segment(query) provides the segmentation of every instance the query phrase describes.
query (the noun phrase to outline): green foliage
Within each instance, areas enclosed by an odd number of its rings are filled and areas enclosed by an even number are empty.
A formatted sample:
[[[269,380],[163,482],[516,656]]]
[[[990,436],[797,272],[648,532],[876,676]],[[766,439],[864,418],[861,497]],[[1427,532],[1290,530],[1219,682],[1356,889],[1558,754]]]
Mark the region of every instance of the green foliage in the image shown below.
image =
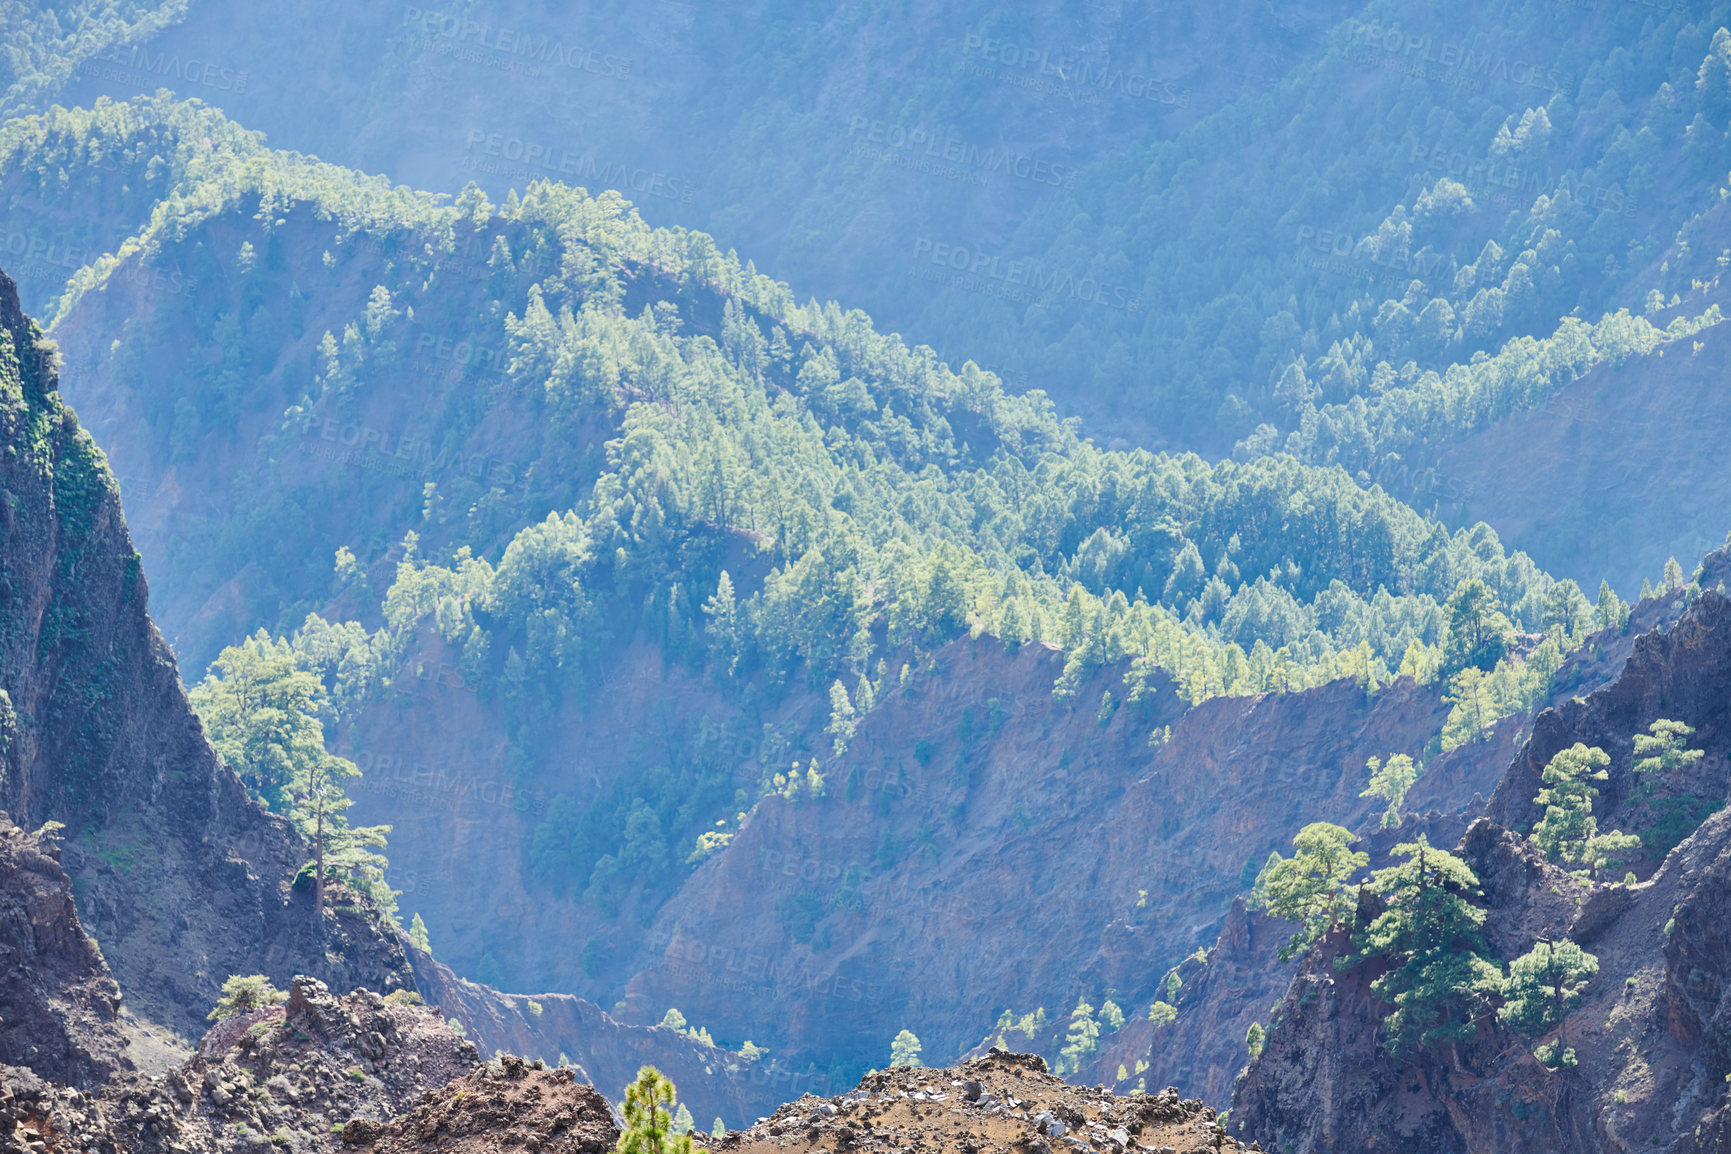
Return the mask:
[[[1126,1019],[1122,1009],[1112,999],[1108,998],[1102,1002],[1099,1013],[1101,1022],[1106,1029],[1114,1032],[1122,1028]]]
[[[204,680],[188,694],[212,744],[257,800],[288,819],[313,842],[321,889],[324,874],[333,871],[348,878],[389,916],[395,912],[397,895],[383,880],[387,862],[382,853],[390,826],[350,827],[344,813],[352,803],[343,784],[361,776],[352,762],[326,752],[322,715],[334,710],[328,691],[313,670],[317,664],[296,646],[261,633],[223,651]]]
[[[1272,916],[1298,923],[1299,930],[1278,952],[1283,961],[1303,952],[1341,922],[1353,906],[1345,890],[1353,875],[1369,863],[1368,854],[1350,849],[1359,839],[1344,827],[1322,822],[1306,825],[1294,838],[1295,855],[1289,860],[1274,851],[1258,877],[1253,899]]]
[[[1078,1072],[1083,1060],[1098,1049],[1099,1026],[1094,1017],[1094,1007],[1084,1000],[1080,1000],[1072,1012],[1060,1058],[1054,1070],[1061,1076]]]
[[[426,953],[431,954],[430,941],[426,927],[421,915],[417,910],[413,917],[408,935],[410,944],[415,948]]]
[[[686,1030],[687,1021],[683,1014],[676,1008],[670,1008],[658,1024],[660,1027],[680,1031]]]
[[[56,5],[32,5],[11,0],[0,7],[0,28],[4,29],[8,51],[0,56],[0,121],[30,112],[50,101],[77,74],[80,64],[115,54],[177,23],[185,15],[186,0],[82,0]]]
[[[1513,629],[1489,587],[1480,578],[1470,578],[1461,582],[1449,598],[1445,608],[1447,625],[1443,672],[1452,674],[1470,666],[1485,672],[1493,670],[1508,652]]]
[[[1422,769],[1409,755],[1396,754],[1389,757],[1386,764],[1374,756],[1367,760],[1367,767],[1371,772],[1370,785],[1358,796],[1379,798],[1389,805],[1380,822],[1385,829],[1400,825],[1400,807],[1407,792],[1417,779]]]
[[[1637,773],[1649,775],[1662,775],[1675,779],[1705,756],[1703,750],[1687,748],[1687,739],[1695,734],[1695,729],[1682,722],[1668,719],[1658,719],[1651,724],[1648,733],[1635,735],[1633,739],[1634,760],[1631,767]]]
[[[207,1016],[208,1020],[219,1021],[238,1014],[249,1013],[262,1008],[284,1002],[287,997],[286,993],[274,987],[265,975],[230,975],[223,984],[220,998]]]
[[[1005,1009],[996,1023],[998,1034],[996,1044],[1002,1048],[1009,1048],[1005,1040],[1005,1035],[1012,1032],[1020,1032],[1025,1036],[1027,1045],[1031,1048],[1038,1038],[1045,1032],[1049,1019],[1043,1007],[1037,1007],[1035,1011],[1017,1017],[1011,1010]]]
[[[1254,1021],[1247,1030],[1245,1041],[1251,1062],[1256,1062],[1260,1057],[1263,1051],[1265,1040],[1265,1032],[1261,1024]]]
[[[655,1067],[646,1065],[641,1068],[636,1079],[626,1090],[623,1111],[626,1123],[615,1148],[616,1154],[691,1154],[690,1126],[676,1131],[674,1127],[675,1088],[672,1082]]]
[[[1486,912],[1472,903],[1478,895],[1478,880],[1470,868],[1453,854],[1431,847],[1423,836],[1416,842],[1397,845],[1390,853],[1409,860],[1374,873],[1371,886],[1385,904],[1384,910],[1357,935],[1361,954],[1384,957],[1391,968],[1372,983],[1372,991],[1394,1007],[1385,1019],[1385,1046],[1392,1055],[1409,1054],[1420,1047],[1470,1038],[1489,1013],[1490,999],[1502,991],[1502,971],[1486,957],[1482,929]]]
[[[916,1035],[904,1028],[896,1036],[892,1041],[889,1064],[891,1068],[920,1066],[921,1043]]]
[[[1578,743],[1557,753],[1542,773],[1543,786],[1534,803],[1545,808],[1544,817],[1534,826],[1530,839],[1555,863],[1580,867],[1591,874],[1615,865],[1621,857],[1640,844],[1639,838],[1616,831],[1599,835],[1592,809],[1599,792],[1593,783],[1608,780],[1609,756],[1599,749]]]
[[[1581,1002],[1585,988],[1599,968],[1597,957],[1565,938],[1562,942],[1541,941],[1525,954],[1511,962],[1503,993],[1505,1002],[1498,1012],[1498,1018],[1506,1027],[1527,1038],[1537,1038],[1546,1033]]]
[[[1177,1012],[1174,1006],[1164,1000],[1157,1000],[1151,1005],[1148,1017],[1157,1029],[1171,1024],[1177,1020]]]

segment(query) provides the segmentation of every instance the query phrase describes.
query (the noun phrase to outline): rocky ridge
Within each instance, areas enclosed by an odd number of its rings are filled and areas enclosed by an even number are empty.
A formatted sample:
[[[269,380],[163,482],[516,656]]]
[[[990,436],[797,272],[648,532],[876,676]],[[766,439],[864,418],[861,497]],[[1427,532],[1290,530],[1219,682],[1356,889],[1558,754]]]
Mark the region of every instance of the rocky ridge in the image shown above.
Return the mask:
[[[257,806],[211,748],[187,702],[173,656],[147,614],[147,586],[105,459],[57,394],[57,349],[20,310],[15,285],[0,273],[0,491],[0,769],[0,806],[27,828],[58,820],[65,828],[60,864],[74,882],[82,922],[99,940],[125,998],[143,1015],[195,1037],[227,974],[265,972],[281,983],[299,969],[322,976],[341,987],[399,988],[411,981],[405,956],[372,912],[352,902],[331,903],[320,920],[309,894],[291,889],[290,880],[309,854],[305,841],[283,820]]]
[[[1250,1149],[1228,1135],[1214,1109],[1195,1099],[1182,1100],[1176,1090],[1120,1096],[1102,1086],[1079,1087],[1049,1073],[1040,1056],[993,1050],[981,1057],[944,1070],[902,1066],[868,1074],[849,1094],[827,1099],[805,1095],[746,1129],[717,1138],[698,1135],[698,1144],[710,1151],[732,1154],[778,1154],[782,1151],[991,1154],[1193,1154]]]
[[[1551,865],[1521,833],[1534,820],[1539,771],[1556,751],[1577,741],[1604,748],[1612,761],[1596,812],[1601,829],[1638,828],[1650,802],[1631,768],[1631,735],[1663,716],[1695,726],[1690,744],[1706,756],[1660,790],[1660,800],[1691,795],[1713,808],[1725,805],[1731,758],[1731,600],[1708,588],[1671,627],[1640,636],[1621,675],[1606,688],[1542,713],[1482,818],[1467,831],[1456,850],[1481,878],[1490,951],[1505,963],[1542,939],[1570,938],[1597,957],[1599,968],[1580,1005],[1544,1038],[1574,1051],[1577,1064],[1549,1071],[1532,1055],[1532,1046],[1485,1021],[1474,1038],[1454,1048],[1396,1061],[1380,1045],[1385,1006],[1368,989],[1380,972],[1375,961],[1338,970],[1333,962],[1352,949],[1344,935],[1335,935],[1308,956],[1270,1024],[1265,1051],[1237,1086],[1233,1118],[1241,1134],[1303,1154],[1327,1150],[1434,1151],[1487,1154],[1537,1149],[1582,1153],[1650,1147],[1675,1151],[1715,1151],[1731,1136],[1731,942],[1725,892],[1731,873],[1731,812],[1711,812],[1646,876],[1629,885],[1582,881]]]

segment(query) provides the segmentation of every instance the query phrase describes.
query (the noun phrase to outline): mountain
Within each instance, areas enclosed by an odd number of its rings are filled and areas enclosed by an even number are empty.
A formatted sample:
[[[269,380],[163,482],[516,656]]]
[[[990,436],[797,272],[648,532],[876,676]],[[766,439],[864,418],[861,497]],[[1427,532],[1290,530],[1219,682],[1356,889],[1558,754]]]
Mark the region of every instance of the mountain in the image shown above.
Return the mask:
[[[292,6],[196,4],[83,65],[59,95],[74,104],[169,89],[216,104],[286,146],[450,194],[472,178],[496,196],[540,178],[623,192],[656,224],[703,229],[819,299],[842,299],[952,360],[988,363],[1019,390],[1040,386],[1103,444],[1256,456],[1284,450],[1375,483],[1463,528],[1481,516],[1550,571],[1631,593],[1666,560],[1720,539],[1703,514],[1671,503],[1630,522],[1635,550],[1577,530],[1560,537],[1501,504],[1501,488],[1548,480],[1540,506],[1566,509],[1579,497],[1549,465],[1492,480],[1503,460],[1479,434],[1512,416],[1535,413],[1594,360],[1532,353],[1571,328],[1621,316],[1612,360],[1652,339],[1646,320],[1701,319],[1716,301],[1727,44],[1715,39],[1731,8],[1558,6],[1541,0],[1492,0],[1438,10],[1393,2],[1070,12],[1039,4],[1011,15],[959,1],[883,15],[879,5],[822,18],[768,3],[747,26],[681,5],[589,7],[556,21],[529,3],[494,5],[482,19],[419,8],[359,13],[320,2]],[[89,247],[89,213],[9,236],[9,250],[61,281],[119,243]],[[1628,467],[1618,439],[1596,437],[1566,452],[1594,476]],[[300,46],[288,57],[258,49],[275,35]],[[1643,412],[1636,427],[1663,436],[1663,412]],[[427,101],[445,101],[462,115],[425,118]]]
[[[59,863],[72,880],[85,925],[103,945],[122,993],[142,1016],[183,1033],[194,1031],[229,973],[265,971],[283,979],[297,968],[348,984],[393,989],[410,981],[406,958],[364,910],[332,907],[316,918],[310,893],[288,886],[306,856],[305,844],[284,822],[255,805],[210,748],[186,699],[173,657],[148,617],[146,584],[104,458],[57,393],[57,350],[22,313],[13,283],[0,274],[0,432],[9,448],[0,464],[0,484],[7,496],[0,522],[0,688],[5,692],[0,807],[26,828],[57,821],[65,827]]]
[[[1593,964],[1549,994],[1559,1005],[1524,1042],[1508,1014],[1480,1018],[1456,1041],[1391,1052],[1386,1018],[1391,1008],[1371,987],[1388,963],[1360,956],[1344,932],[1312,950],[1273,1017],[1261,1059],[1251,1063],[1234,1093],[1234,1125],[1243,1135],[1294,1149],[1599,1150],[1630,1142],[1691,1151],[1721,1148],[1727,1137],[1720,995],[1724,983],[1722,887],[1728,827],[1725,812],[1725,687],[1731,672],[1731,603],[1718,591],[1727,557],[1720,551],[1700,593],[1673,626],[1641,636],[1615,683],[1540,714],[1486,810],[1454,850],[1476,876],[1488,957],[1499,967],[1547,942],[1582,947]],[[1542,771],[1576,743],[1605,751],[1607,772],[1593,807],[1600,828],[1636,831],[1658,862],[1619,884],[1557,866],[1527,833],[1545,816],[1537,802]],[[1702,755],[1655,780],[1633,769],[1633,740],[1661,717],[1693,726],[1686,744]],[[1359,925],[1377,911],[1377,899],[1366,890]]]
[[[4,522],[0,687],[5,705],[4,806],[26,827],[44,827],[30,836],[6,819],[6,879],[0,887],[16,980],[0,1013],[0,1061],[16,1062],[56,1082],[92,1088],[157,1057],[149,1038],[198,1038],[226,977],[259,973],[287,986],[295,974],[318,975],[338,986],[419,997],[418,980],[493,1049],[506,1043],[590,1062],[615,1091],[647,1060],[684,1074],[690,1103],[737,1118],[780,1101],[785,1080],[671,1032],[621,1026],[588,1002],[557,997],[547,1026],[526,1038],[499,1024],[500,994],[481,987],[455,992],[456,978],[413,950],[396,925],[365,896],[333,881],[332,898],[318,912],[309,884],[295,882],[314,851],[298,830],[254,801],[209,744],[180,683],[176,663],[148,617],[148,593],[106,462],[55,390],[58,351],[21,312],[12,282],[0,275],[0,397],[4,397]]]
[[[876,332],[865,315],[808,303],[692,234],[649,229],[623,202],[544,184],[498,207],[476,192],[453,204],[265,147],[218,113],[161,98],[13,122],[3,142],[5,194],[39,220],[126,221],[85,206],[150,204],[144,229],[91,268],[53,305],[75,397],[113,455],[167,619],[191,662],[265,625],[329,691],[331,747],[359,767],[355,819],[392,825],[388,879],[454,971],[525,997],[566,990],[648,1028],[675,1010],[734,1050],[767,1046],[780,1076],[852,1081],[915,1014],[948,1054],[971,1047],[1005,1009],[1152,993],[1155,980],[1213,937],[1263,859],[1309,819],[1368,817],[1366,759],[1403,751],[1431,760],[1438,809],[1455,813],[1490,786],[1478,742],[1447,754],[1437,733],[1465,714],[1440,680],[1451,595],[1480,578],[1522,630],[1473,714],[1476,734],[1549,698],[1565,649],[1621,618],[1614,597],[1596,610],[1481,526],[1456,533],[1334,468],[1277,459],[1221,463],[1095,448],[1034,395]],[[870,997],[834,999],[872,958],[893,977],[941,941],[909,896],[957,886],[991,907],[1013,899],[981,864],[998,847],[1084,838],[1098,807],[1121,805],[1132,822],[1171,808],[1171,833],[1208,847],[1201,862],[1115,848],[1096,862],[1122,879],[1089,901],[1029,907],[1069,921],[1061,950],[923,987],[894,977]],[[808,861],[812,843],[831,843],[813,877],[717,927],[719,912],[763,896],[761,860]],[[1199,763],[1252,794],[1304,766],[1316,773],[1235,813],[1233,796],[1190,775]],[[536,1035],[516,1003],[475,1013],[517,1040]],[[682,963],[696,937],[706,964],[751,966],[743,982]],[[1130,945],[1100,936],[1165,914],[1171,919]],[[768,997],[826,995],[799,1015],[770,1014]],[[1003,806],[979,782],[1040,782]],[[1594,333],[1572,331],[1571,356],[1600,357]],[[489,894],[489,917],[473,916],[473,886]]]

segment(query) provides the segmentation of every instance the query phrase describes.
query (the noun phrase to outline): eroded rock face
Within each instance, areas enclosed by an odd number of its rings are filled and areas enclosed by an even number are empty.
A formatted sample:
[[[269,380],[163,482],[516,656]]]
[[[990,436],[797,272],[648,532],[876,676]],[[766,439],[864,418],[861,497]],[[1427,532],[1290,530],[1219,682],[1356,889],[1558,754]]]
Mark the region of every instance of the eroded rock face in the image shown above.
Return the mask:
[[[130,1067],[117,1017],[121,994],[95,942],[83,932],[73,900],[71,882],[59,864],[59,840],[50,833],[30,833],[13,824],[7,814],[0,811],[0,1065],[24,1065],[55,1081],[87,1089]]]
[[[1191,709],[1163,682],[1146,705],[1125,705],[1101,717],[1102,695],[1121,695],[1123,667],[1100,669],[1072,701],[1053,701],[1051,687],[1063,664],[1055,651],[1032,645],[1017,653],[985,639],[946,646],[931,669],[863,718],[846,755],[826,771],[826,798],[818,803],[767,798],[725,851],[700,868],[658,914],[648,939],[655,952],[627,987],[628,1021],[654,1021],[671,1006],[720,1035],[754,1038],[796,1066],[845,1058],[872,1065],[901,1026],[914,1021],[931,1054],[966,1052],[1006,1008],[1066,1016],[1080,994],[1095,1004],[1111,989],[1121,1005],[1146,1011],[1167,968],[1214,942],[1248,876],[1309,821],[1373,824],[1380,808],[1362,797],[1368,757],[1420,751],[1448,713],[1432,692],[1403,679],[1373,697],[1349,680],[1287,697],[1215,698]],[[1497,740],[1438,761],[1413,804],[1460,811],[1489,790],[1514,747],[1512,725]],[[1244,1059],[1220,1057],[1222,1090]],[[1209,1058],[1193,1065],[1191,1076],[1213,1077]],[[1276,981],[1259,1007],[1264,1013],[1284,984]]]
[[[342,1150],[345,1127],[380,1129],[437,1089],[479,1069],[479,1056],[473,1044],[455,1034],[435,1011],[400,998],[386,998],[364,989],[339,998],[314,978],[295,978],[286,1004],[228,1018],[208,1031],[193,1058],[159,1078],[129,1072],[116,1076],[97,1094],[82,1094],[15,1068],[0,1070],[0,1081],[14,1097],[10,1106],[0,1090],[0,1151],[7,1110],[17,1125],[31,1128],[48,1151],[239,1154],[285,1148],[303,1153]]]
[[[250,800],[235,775],[219,763],[187,702],[173,655],[148,618],[146,584],[105,459],[58,396],[55,348],[21,312],[14,284],[0,273],[0,616],[0,806],[30,829],[52,819],[66,824],[61,865],[76,884],[81,921],[98,940],[128,1002],[146,1016],[195,1037],[228,974],[265,972],[282,984],[297,970],[325,976],[344,989],[361,984],[386,989],[409,982],[404,954],[366,915],[314,917],[311,898],[287,884],[309,855],[303,838]]]
[[[1672,627],[1637,638],[1628,664],[1613,685],[1541,715],[1490,804],[1491,817],[1473,824],[1456,848],[1482,881],[1490,951],[1505,963],[1543,939],[1571,938],[1597,957],[1599,968],[1580,1005],[1542,1040],[1516,1039],[1485,1021],[1474,1039],[1395,1060],[1381,1047],[1379,1024],[1390,1009],[1368,990],[1380,970],[1374,962],[1337,969],[1333,961],[1352,949],[1343,934],[1327,941],[1307,959],[1275,1016],[1263,1056],[1238,1085],[1232,1115],[1242,1134],[1299,1154],[1333,1150],[1421,1151],[1501,1154],[1533,1150],[1568,1152],[1655,1148],[1692,1151],[1723,1150],[1731,1129],[1731,897],[1731,811],[1712,812],[1657,867],[1643,863],[1633,885],[1582,881],[1546,861],[1528,839],[1503,824],[1535,821],[1538,773],[1556,751],[1578,741],[1604,748],[1613,759],[1597,814],[1602,830],[1642,820],[1643,785],[1631,771],[1631,737],[1660,716],[1682,720],[1698,728],[1690,744],[1707,752],[1700,762],[1660,791],[1688,791],[1716,802],[1724,800],[1731,755],[1731,601],[1710,589]],[[1576,1066],[1548,1071],[1531,1053],[1536,1040],[1572,1049]]]

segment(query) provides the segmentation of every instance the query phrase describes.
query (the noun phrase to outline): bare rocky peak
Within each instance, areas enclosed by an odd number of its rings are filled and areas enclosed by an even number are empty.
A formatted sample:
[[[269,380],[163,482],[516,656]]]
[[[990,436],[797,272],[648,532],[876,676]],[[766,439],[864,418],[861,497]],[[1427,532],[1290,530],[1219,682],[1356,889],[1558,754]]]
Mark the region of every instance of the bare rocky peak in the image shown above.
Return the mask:
[[[1227,1135],[1214,1109],[1195,1099],[1183,1100],[1176,1090],[1119,1096],[1102,1086],[1075,1086],[1050,1073],[1040,1056],[993,1050],[982,1057],[948,1068],[901,1067],[870,1073],[849,1094],[827,1099],[804,1095],[748,1129],[699,1140],[708,1150],[730,1154],[767,1154],[788,1150],[853,1152],[959,1151],[965,1154],[1177,1154],[1250,1149]]]

